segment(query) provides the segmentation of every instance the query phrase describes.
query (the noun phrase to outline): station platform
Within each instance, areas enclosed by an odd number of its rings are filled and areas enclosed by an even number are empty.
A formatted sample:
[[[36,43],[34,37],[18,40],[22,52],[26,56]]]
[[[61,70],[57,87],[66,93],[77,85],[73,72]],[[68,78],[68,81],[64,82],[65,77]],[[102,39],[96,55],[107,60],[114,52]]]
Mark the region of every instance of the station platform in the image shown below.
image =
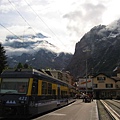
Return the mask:
[[[96,105],[96,100],[91,101],[93,102],[87,103],[83,102],[83,100],[81,99],[75,99],[77,100],[73,103],[69,105],[55,111],[51,112],[47,114],[34,119],[35,120],[99,120],[98,114],[97,103]]]

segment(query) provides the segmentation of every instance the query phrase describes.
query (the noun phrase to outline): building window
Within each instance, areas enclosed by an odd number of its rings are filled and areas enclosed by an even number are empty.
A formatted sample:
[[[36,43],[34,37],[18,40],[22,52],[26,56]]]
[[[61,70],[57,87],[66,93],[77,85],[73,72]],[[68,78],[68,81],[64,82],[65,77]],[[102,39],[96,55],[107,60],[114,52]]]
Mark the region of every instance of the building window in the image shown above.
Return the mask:
[[[119,88],[118,84],[117,86],[116,84],[116,88]]]
[[[106,77],[97,77],[97,79],[100,83],[105,81],[106,79]]]
[[[113,88],[113,84],[106,84],[106,88]]]
[[[99,86],[97,84],[93,84],[93,88],[97,88]]]

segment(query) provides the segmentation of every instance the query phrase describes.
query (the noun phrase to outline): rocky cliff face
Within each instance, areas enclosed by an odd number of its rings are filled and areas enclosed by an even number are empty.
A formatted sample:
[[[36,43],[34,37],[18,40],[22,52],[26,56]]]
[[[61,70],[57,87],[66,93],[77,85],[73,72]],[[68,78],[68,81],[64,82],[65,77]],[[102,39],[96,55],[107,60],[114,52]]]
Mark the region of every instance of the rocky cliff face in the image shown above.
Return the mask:
[[[87,69],[87,74],[92,74],[101,73],[99,72],[105,73],[109,75],[112,75],[113,72],[116,67],[119,66],[120,62],[120,20],[119,20],[107,26],[103,25],[100,25],[93,28],[87,33],[86,33],[78,43],[76,43],[75,52],[69,64],[66,69],[67,70],[69,70],[75,77],[84,76],[86,75],[86,67]],[[86,66],[87,64],[87,68]]]

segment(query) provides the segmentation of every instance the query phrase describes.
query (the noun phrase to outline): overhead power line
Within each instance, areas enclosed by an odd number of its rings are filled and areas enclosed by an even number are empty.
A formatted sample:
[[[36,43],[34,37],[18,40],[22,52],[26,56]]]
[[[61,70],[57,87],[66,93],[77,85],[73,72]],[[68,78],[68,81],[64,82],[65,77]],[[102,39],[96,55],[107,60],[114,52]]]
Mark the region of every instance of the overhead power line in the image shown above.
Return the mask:
[[[3,25],[0,23],[1,26],[11,33],[18,38],[21,39],[20,37],[15,34]]]
[[[25,22],[27,25],[31,27],[31,28],[34,32],[36,34],[35,30],[32,28],[32,27],[22,15],[13,4],[10,0],[8,0],[8,1],[16,11]]]
[[[45,22],[37,13],[26,0],[24,0],[26,3],[34,13],[44,24],[51,32],[65,47],[64,43],[59,39],[59,38],[52,30]],[[16,11],[25,22],[27,25],[31,27],[35,34],[37,33],[35,31],[28,22],[17,9],[10,0],[8,0],[8,1]]]
[[[51,32],[59,41],[61,41],[61,43],[65,46],[63,43],[57,36],[52,30],[45,22],[37,13],[26,0],[24,0],[26,3],[34,13],[44,24]]]
[[[23,39],[15,34],[3,25],[0,23],[0,27],[1,26],[12,34],[18,38],[18,39],[23,40]],[[31,49],[33,49],[36,53],[36,50],[35,49],[31,47]]]

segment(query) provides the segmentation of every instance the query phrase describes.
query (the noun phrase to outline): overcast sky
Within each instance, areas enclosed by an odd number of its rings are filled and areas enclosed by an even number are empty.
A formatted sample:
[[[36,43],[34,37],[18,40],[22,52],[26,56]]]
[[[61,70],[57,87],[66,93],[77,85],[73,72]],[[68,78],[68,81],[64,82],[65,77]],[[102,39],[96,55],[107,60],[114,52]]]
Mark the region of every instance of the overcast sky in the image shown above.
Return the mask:
[[[7,35],[24,35],[30,33],[35,34],[39,32],[49,37],[48,41],[53,44],[60,47],[65,51],[74,53],[75,48],[75,44],[80,40],[83,35],[91,29],[91,28],[100,24],[105,25],[107,25],[116,20],[120,18],[120,0],[0,0],[0,42],[4,42],[5,39]]]

